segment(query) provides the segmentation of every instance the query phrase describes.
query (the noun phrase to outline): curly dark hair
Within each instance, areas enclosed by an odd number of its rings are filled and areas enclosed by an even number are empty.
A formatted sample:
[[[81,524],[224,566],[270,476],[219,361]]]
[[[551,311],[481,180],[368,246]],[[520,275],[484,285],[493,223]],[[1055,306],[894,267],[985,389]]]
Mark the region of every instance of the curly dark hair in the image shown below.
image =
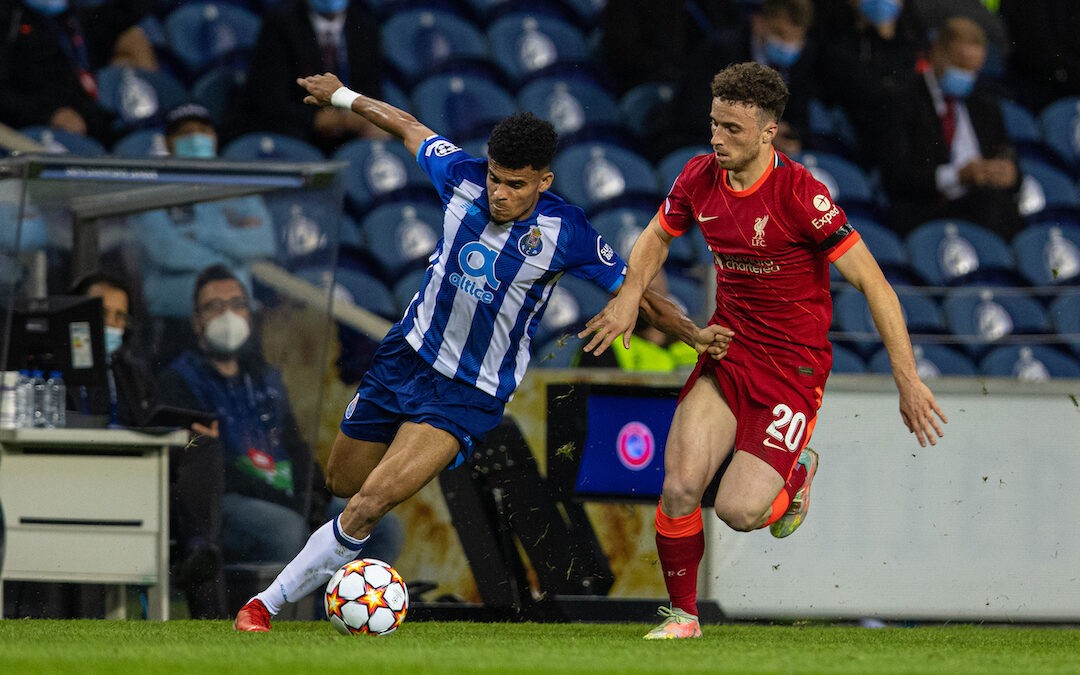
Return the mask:
[[[498,164],[509,169],[518,169],[530,167],[538,171],[549,168],[557,148],[558,136],[553,125],[530,112],[513,113],[499,122],[491,132],[488,143],[488,157]]]
[[[780,74],[773,68],[753,62],[748,62],[730,65],[715,75],[711,84],[712,96],[726,102],[757,107],[775,121],[779,121],[785,109],[789,96],[789,91]]]

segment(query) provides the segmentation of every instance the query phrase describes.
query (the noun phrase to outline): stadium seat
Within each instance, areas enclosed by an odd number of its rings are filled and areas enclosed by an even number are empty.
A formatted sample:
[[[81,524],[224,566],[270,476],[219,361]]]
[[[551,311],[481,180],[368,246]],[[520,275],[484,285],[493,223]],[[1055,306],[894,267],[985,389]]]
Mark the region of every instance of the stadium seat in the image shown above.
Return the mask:
[[[213,119],[219,123],[223,122],[231,98],[239,92],[246,80],[246,71],[239,68],[234,65],[224,65],[212,69],[200,76],[191,87],[192,97],[204,104],[210,112]]]
[[[185,70],[187,81],[192,82],[213,67],[224,64],[234,64],[242,68],[246,66],[247,58],[258,34],[261,21],[258,15],[237,5],[217,2],[192,2],[183,5],[170,12],[165,19],[165,27],[171,51],[178,58]]]
[[[1006,290],[1000,293],[988,288],[978,289],[958,289],[946,296],[941,303],[949,330],[956,337],[963,340],[966,351],[976,357],[986,352],[988,346],[1008,336],[1042,334],[1050,333],[1050,324],[1046,312],[1040,304],[1029,296]]]
[[[570,146],[558,152],[553,162],[556,193],[590,213],[603,208],[624,205],[637,205],[647,209],[655,209],[659,203],[660,196],[652,164],[636,153],[614,144],[599,142],[587,142]]]
[[[380,280],[363,272],[339,266],[333,273],[320,267],[298,272],[299,276],[323,288],[327,288],[330,276],[334,279],[333,293],[335,301],[346,300],[375,314],[390,321],[396,321],[399,317],[396,303],[389,289]]]
[[[1016,257],[1018,269],[1022,276],[1033,285],[1042,286],[1061,284],[1075,284],[1080,282],[1080,224],[1066,223],[1042,223],[1028,226],[1014,237],[1012,244]]]
[[[114,156],[123,157],[163,157],[169,155],[163,130],[159,128],[148,128],[133,131],[123,137],[113,145],[111,152]]]
[[[1009,377],[1025,381],[1043,381],[1054,378],[1080,378],[1080,361],[1052,347],[1045,345],[1007,345],[995,348],[980,361],[979,373],[988,376]]]
[[[1000,107],[1007,134],[1020,159],[1030,159],[1047,163],[1067,169],[1067,163],[1045,141],[1042,134],[1042,129],[1037,118],[1026,108],[1013,100],[1001,99]]]
[[[374,209],[364,217],[360,224],[360,231],[364,244],[382,270],[382,278],[391,284],[412,270],[426,268],[428,259],[434,251],[442,233],[443,212],[437,205],[422,201],[386,203]]]
[[[399,312],[403,314],[408,305],[421,287],[423,280],[426,275],[427,269],[414,269],[402,275],[391,284],[391,291],[399,310]]]
[[[188,98],[188,92],[182,84],[166,72],[149,71],[127,66],[108,66],[98,70],[96,76],[99,88],[99,101],[102,106],[116,115],[116,123],[119,130],[131,130],[159,125],[167,111],[185,102]]]
[[[817,180],[823,183],[830,193],[834,201],[842,207],[848,215],[860,215],[876,217],[878,212],[877,199],[871,180],[858,165],[851,161],[835,154],[819,152],[805,152],[793,158],[807,167]]]
[[[807,124],[809,136],[806,140],[807,147],[813,148],[817,152],[824,152],[846,158],[853,157],[858,144],[856,132],[847,114],[841,106],[826,104],[819,99],[815,98],[809,102]]]
[[[594,138],[606,140],[616,139],[625,134],[616,100],[604,89],[591,78],[575,76],[551,76],[534,79],[523,86],[517,94],[519,109],[531,112],[553,123],[565,146],[579,140]]]
[[[941,286],[976,282],[1012,284],[1016,281],[1015,263],[1011,249],[999,235],[969,221],[940,219],[929,221],[920,225],[907,235],[905,242],[911,266],[930,285]]]
[[[710,296],[705,286],[699,281],[676,274],[668,274],[665,278],[669,294],[681,305],[688,316],[700,325],[705,324],[712,315],[715,308],[714,298]]]
[[[222,158],[240,161],[272,160],[302,162],[321,162],[326,158],[319,149],[295,137],[275,133],[253,132],[241,136],[230,142],[221,153]]]
[[[864,295],[852,286],[846,286],[834,295],[834,325],[841,333],[835,340],[850,344],[852,348],[867,358],[880,347],[880,339]],[[897,288],[896,291],[909,332],[913,335],[939,335],[946,332],[946,326],[941,310],[931,297],[919,289],[911,288]]]
[[[347,206],[358,220],[371,208],[378,203],[393,198],[430,197],[431,184],[411,154],[399,142],[370,139],[355,139],[340,147],[334,154],[332,159],[347,161],[351,165],[345,172]]]
[[[1055,333],[1061,337],[1065,345],[1071,348],[1076,355],[1080,358],[1080,288],[1070,287],[1064,290],[1050,303],[1048,314]]]
[[[467,73],[455,74],[438,74],[424,80],[413,89],[412,96],[416,117],[429,127],[448,138],[455,139],[486,136],[498,121],[516,111],[517,107],[514,98],[499,85],[487,78]]]
[[[539,345],[544,344],[563,335],[575,335],[583,327],[585,323],[604,308],[611,296],[603,290],[591,283],[568,275],[563,275],[552,292],[542,318],[533,336],[532,342]]]
[[[856,353],[850,349],[841,345],[835,344],[832,347],[833,364],[831,372],[838,374],[861,374],[866,372],[866,365],[862,358]]]
[[[676,149],[667,154],[657,162],[656,169],[659,186],[665,193],[669,191],[678,176],[691,158],[703,154],[711,154],[711,149],[707,146],[694,145]]]
[[[100,142],[90,137],[72,133],[61,129],[44,126],[32,126],[19,129],[21,133],[42,145],[46,154],[69,154],[81,156],[94,157],[106,154],[105,149]]]
[[[278,190],[267,193],[264,199],[271,216],[277,238],[277,258],[286,268],[295,269],[308,264],[316,264],[327,260],[335,242],[339,241],[342,224],[338,206],[331,202],[312,198],[311,194],[305,191]]]
[[[633,87],[619,98],[618,105],[623,123],[633,134],[642,139],[646,136],[650,117],[657,107],[672,100],[675,93],[675,86],[669,82],[646,82]]]
[[[625,260],[637,239],[656,213],[656,208],[623,206],[598,211],[590,220],[592,225]],[[699,232],[695,230],[673,239],[665,267],[671,272],[681,272],[700,264],[711,261],[711,257]]]
[[[521,11],[503,15],[489,25],[487,32],[492,58],[512,82],[520,83],[544,74],[561,70],[580,67],[588,62],[588,52],[585,37],[577,27],[542,11]]]
[[[470,22],[458,15],[437,8],[412,8],[393,12],[381,27],[383,51],[387,60],[400,76],[401,83],[410,87],[424,78],[436,73],[461,68],[478,68],[484,70],[497,70],[488,60],[488,47],[486,37]]]
[[[904,246],[903,241],[894,231],[874,220],[868,218],[853,216],[849,221],[872,253],[888,279],[892,282],[897,277],[893,273],[898,272],[904,275],[911,275],[915,273],[911,267],[907,250]]]
[[[1080,175],[1080,96],[1073,96],[1060,99],[1049,105],[1039,114],[1039,118],[1045,140],[1055,151],[1059,156],[1071,166],[1075,175]]]
[[[924,380],[944,376],[972,376],[977,374],[975,363],[968,355],[950,346],[932,343],[914,343],[912,347],[918,375]],[[892,374],[891,364],[887,351],[883,347],[869,359],[868,371],[877,374]]]
[[[1048,164],[1030,159],[1021,159],[1019,163],[1022,175],[1022,179],[1019,195],[1019,213],[1029,222],[1038,222],[1055,219],[1062,216],[1073,219],[1080,219],[1080,192],[1068,174]]]

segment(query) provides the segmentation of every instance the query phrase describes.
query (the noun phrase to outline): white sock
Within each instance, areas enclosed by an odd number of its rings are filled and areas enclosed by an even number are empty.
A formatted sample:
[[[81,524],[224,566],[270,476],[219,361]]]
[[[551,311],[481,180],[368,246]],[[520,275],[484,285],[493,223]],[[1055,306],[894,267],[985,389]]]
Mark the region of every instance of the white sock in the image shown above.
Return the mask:
[[[267,588],[256,596],[266,607],[271,615],[278,615],[285,602],[295,602],[326,584],[332,575],[343,565],[358,557],[367,539],[358,540],[344,533],[341,529],[337,517],[322,526],[311,535],[304,547]]]

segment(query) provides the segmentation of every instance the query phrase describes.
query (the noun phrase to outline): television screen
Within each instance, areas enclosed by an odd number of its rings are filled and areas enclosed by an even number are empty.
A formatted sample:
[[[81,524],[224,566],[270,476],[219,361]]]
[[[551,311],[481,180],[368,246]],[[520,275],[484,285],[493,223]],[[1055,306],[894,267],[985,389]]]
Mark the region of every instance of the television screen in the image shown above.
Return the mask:
[[[12,315],[7,344],[6,364],[8,370],[35,369],[45,371],[60,370],[68,387],[82,385],[93,386],[106,384],[103,311],[100,298],[58,295],[40,299],[25,299],[16,301]]]

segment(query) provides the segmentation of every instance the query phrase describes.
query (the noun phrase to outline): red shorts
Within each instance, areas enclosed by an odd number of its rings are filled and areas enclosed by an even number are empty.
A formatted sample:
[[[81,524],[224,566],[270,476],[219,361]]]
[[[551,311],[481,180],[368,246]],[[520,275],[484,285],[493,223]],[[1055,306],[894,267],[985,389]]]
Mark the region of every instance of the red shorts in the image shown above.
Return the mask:
[[[680,392],[680,401],[703,374],[712,374],[737,421],[735,449],[752,454],[769,464],[786,480],[795,465],[815,426],[827,376],[802,375],[794,367],[789,378],[781,377],[774,368],[755,367],[753,361],[734,361],[726,358],[718,361],[705,356],[701,358]]]

